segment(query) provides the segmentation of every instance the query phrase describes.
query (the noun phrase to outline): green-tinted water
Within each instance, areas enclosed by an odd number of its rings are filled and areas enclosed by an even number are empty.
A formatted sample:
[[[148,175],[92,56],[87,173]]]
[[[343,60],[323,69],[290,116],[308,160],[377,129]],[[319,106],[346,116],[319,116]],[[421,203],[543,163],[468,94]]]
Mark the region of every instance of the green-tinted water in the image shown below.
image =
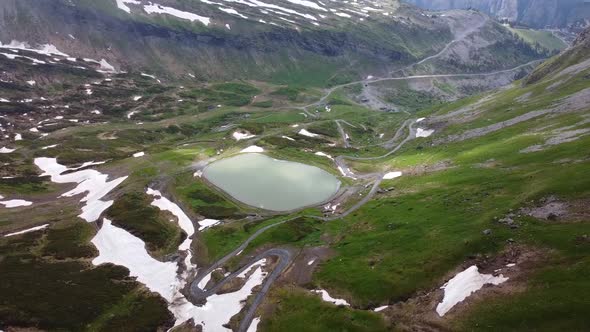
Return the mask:
[[[340,186],[340,181],[328,172],[316,167],[294,162],[277,160],[259,153],[246,153],[212,163],[204,169],[203,176],[209,181],[236,199],[249,205],[273,211],[286,211],[321,203],[327,200],[337,192]]]

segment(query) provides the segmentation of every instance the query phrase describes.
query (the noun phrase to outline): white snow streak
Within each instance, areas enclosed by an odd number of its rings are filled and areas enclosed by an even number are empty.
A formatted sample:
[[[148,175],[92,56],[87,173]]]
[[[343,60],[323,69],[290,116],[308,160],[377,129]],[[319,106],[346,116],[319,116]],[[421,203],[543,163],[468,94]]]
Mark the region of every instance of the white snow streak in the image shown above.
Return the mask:
[[[496,277],[490,274],[480,274],[477,266],[474,265],[459,273],[440,288],[444,290],[444,298],[437,306],[436,310],[439,316],[443,316],[458,303],[463,301],[473,293],[479,290],[486,284],[498,285],[508,280],[508,278],[503,277],[503,274]]]

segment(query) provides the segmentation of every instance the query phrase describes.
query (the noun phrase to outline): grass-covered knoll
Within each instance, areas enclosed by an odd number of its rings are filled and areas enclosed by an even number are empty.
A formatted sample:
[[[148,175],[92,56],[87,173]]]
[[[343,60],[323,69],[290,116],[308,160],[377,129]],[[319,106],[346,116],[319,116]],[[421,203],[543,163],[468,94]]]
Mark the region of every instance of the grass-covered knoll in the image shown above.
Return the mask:
[[[272,92],[271,95],[280,96],[285,98],[289,100],[290,101],[294,102],[298,101],[299,97],[306,89],[301,87],[293,86],[284,86],[286,87],[281,87]]]
[[[157,256],[161,256],[175,251],[186,235],[180,229],[175,223],[168,220],[173,216],[167,215],[158,208],[150,205],[153,198],[141,192],[131,192],[123,195],[115,200],[114,204],[106,211],[108,218],[112,220],[113,224],[126,230],[143,240],[146,244],[148,250]]]
[[[248,105],[256,94],[260,93],[259,89],[249,84],[236,82],[231,83],[223,83],[215,84],[202,88],[196,88],[179,93],[181,97],[202,103],[207,108],[213,107],[219,104],[231,106],[243,106]]]
[[[355,310],[345,307],[340,307],[324,302],[319,296],[300,289],[295,289],[287,287],[277,289],[269,295],[268,301],[274,305],[271,313],[262,315],[262,321],[258,327],[258,331],[312,331],[316,332],[331,331],[343,331],[358,332],[365,331],[370,332],[388,331],[387,324],[378,314],[364,311]]]
[[[217,192],[212,189],[200,179],[194,177],[189,173],[184,173],[177,176],[174,180],[171,190],[196,214],[201,215],[207,218],[220,219],[238,219],[245,216],[238,205],[227,199]]]
[[[51,256],[58,260],[82,258],[90,258],[96,256],[98,253],[95,247],[89,243],[94,234],[94,227],[90,224],[78,221],[61,227],[55,226],[47,230],[46,240],[43,247],[42,256]]]
[[[0,287],[0,327],[16,327],[58,331],[96,331],[115,330],[138,331],[155,330],[170,326],[172,317],[167,310],[165,302],[158,296],[146,292],[140,284],[128,278],[128,271],[123,267],[108,265],[93,267],[86,261],[79,261],[75,258],[87,257],[87,250],[79,250],[88,245],[87,240],[91,226],[87,224],[81,227],[71,223],[55,230],[51,228],[45,232],[36,232],[0,240],[0,267],[3,277]],[[78,250],[68,248],[59,235],[63,235],[69,240],[78,244]],[[64,259],[57,262],[52,258]]]
[[[511,31],[527,42],[533,45],[537,45],[546,49],[550,51],[560,51],[567,47],[566,43],[554,35],[552,32],[544,30],[522,29],[512,29],[511,27],[510,31]]]
[[[383,98],[387,102],[397,106],[402,110],[414,112],[430,108],[442,103],[442,97],[429,92],[414,90],[410,88],[407,82],[395,82],[395,84],[388,86],[388,91]]]

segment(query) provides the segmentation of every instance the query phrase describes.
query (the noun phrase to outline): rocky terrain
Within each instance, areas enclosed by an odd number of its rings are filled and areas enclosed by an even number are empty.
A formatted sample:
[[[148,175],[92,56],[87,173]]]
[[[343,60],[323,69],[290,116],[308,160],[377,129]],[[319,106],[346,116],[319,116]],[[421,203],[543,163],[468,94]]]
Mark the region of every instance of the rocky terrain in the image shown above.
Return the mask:
[[[220,3],[208,1],[166,1],[156,5],[146,1],[103,1],[99,2],[62,0],[47,2],[7,0],[0,3],[0,41],[8,45],[12,40],[27,43],[32,47],[49,43],[70,57],[105,59],[118,70],[142,72],[157,76],[201,81],[243,78],[285,83],[310,84],[316,86],[329,86],[371,75],[381,76],[436,53],[465,28],[458,22],[481,21],[482,17],[478,13],[460,12],[447,16],[428,17],[423,11],[396,1],[370,2],[357,2],[341,6],[334,2],[321,5],[295,1],[224,1]],[[483,51],[486,57],[495,53],[494,44],[511,54],[520,54],[518,42],[510,32],[490,23],[482,33],[489,29],[498,40],[486,45]],[[481,66],[482,70],[507,68],[514,63],[499,63]],[[543,51],[531,49],[530,59],[544,57]]]
[[[476,1],[468,0],[407,0],[406,2],[411,3],[420,7],[435,10],[459,9],[474,8],[482,11],[501,19],[535,28],[567,28],[580,29],[590,24],[590,7],[586,1],[582,0],[480,0]]]

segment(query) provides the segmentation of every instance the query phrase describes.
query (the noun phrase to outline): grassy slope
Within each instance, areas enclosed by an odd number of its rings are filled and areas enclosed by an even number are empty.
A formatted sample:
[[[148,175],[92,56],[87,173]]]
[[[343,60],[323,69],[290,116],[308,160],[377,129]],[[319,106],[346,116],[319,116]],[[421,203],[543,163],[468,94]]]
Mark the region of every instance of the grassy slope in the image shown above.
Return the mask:
[[[0,326],[34,327],[45,330],[96,331],[120,330],[133,331],[155,330],[161,327],[169,325],[171,318],[162,299],[145,291],[141,285],[127,277],[128,272],[125,268],[109,265],[93,267],[86,261],[77,260],[81,258],[90,258],[96,254],[95,248],[87,243],[94,232],[90,224],[77,220],[53,226],[46,232],[37,232],[0,240],[0,265],[3,280],[0,287]]]
[[[178,246],[186,235],[182,233],[179,227],[170,221],[171,216],[165,214],[158,208],[150,205],[153,197],[147,195],[139,192],[130,192],[117,199],[111,207],[106,212],[107,217],[109,217],[117,227],[123,228],[146,242],[146,246],[149,251],[157,257],[176,252]]]
[[[527,42],[533,45],[538,44],[542,47],[548,50],[553,51],[561,51],[568,46],[562,40],[558,38],[549,31],[528,29],[511,29],[510,30],[522,38]]]
[[[493,218],[549,195],[556,195],[566,200],[588,197],[590,193],[590,180],[585,176],[589,162],[560,163],[555,161],[566,159],[587,160],[590,156],[586,148],[590,143],[590,138],[586,136],[572,142],[551,147],[539,152],[524,154],[519,151],[529,146],[544,142],[545,131],[540,135],[530,134],[531,128],[542,128],[550,124],[555,128],[575,124],[582,119],[579,114],[567,114],[551,118],[545,117],[524,123],[472,140],[431,148],[424,141],[415,141],[404,148],[400,154],[383,162],[394,168],[406,168],[418,165],[432,165],[445,159],[455,167],[447,170],[415,177],[406,177],[386,183],[382,187],[396,186],[395,192],[377,198],[343,221],[326,224],[299,241],[308,241],[319,233],[332,240],[328,242],[339,254],[321,266],[314,279],[316,285],[329,289],[332,296],[346,298],[359,307],[373,306],[402,300],[420,290],[440,286],[441,278],[468,257],[477,254],[493,254],[504,248],[509,238],[519,243],[552,250],[543,267],[531,273],[530,283],[524,291],[511,298],[497,297],[476,305],[453,323],[455,330],[471,330],[477,327],[492,330],[536,329],[543,330],[567,329],[581,330],[590,323],[583,313],[588,309],[587,297],[590,291],[585,279],[590,263],[587,259],[590,249],[587,244],[577,243],[575,239],[590,232],[590,224],[549,224],[528,218],[518,220],[520,228],[514,231],[493,222]],[[467,124],[447,128],[450,133],[498,122],[532,110],[550,106],[553,101],[588,87],[587,72],[573,76],[558,89],[548,94],[546,88],[554,82],[545,81],[525,89],[516,88],[506,91],[490,101],[484,114]],[[269,331],[275,322],[310,313],[303,305],[284,317],[266,317]],[[530,102],[515,104],[514,99],[528,92],[533,96]],[[273,231],[278,234],[287,233],[291,226],[283,225]],[[510,114],[501,111],[503,105],[512,105]],[[483,229],[492,229],[493,236],[482,235]],[[491,160],[498,166],[491,167],[480,166]],[[465,102],[461,101],[449,108],[464,106]],[[276,239],[266,239],[272,244]]]

